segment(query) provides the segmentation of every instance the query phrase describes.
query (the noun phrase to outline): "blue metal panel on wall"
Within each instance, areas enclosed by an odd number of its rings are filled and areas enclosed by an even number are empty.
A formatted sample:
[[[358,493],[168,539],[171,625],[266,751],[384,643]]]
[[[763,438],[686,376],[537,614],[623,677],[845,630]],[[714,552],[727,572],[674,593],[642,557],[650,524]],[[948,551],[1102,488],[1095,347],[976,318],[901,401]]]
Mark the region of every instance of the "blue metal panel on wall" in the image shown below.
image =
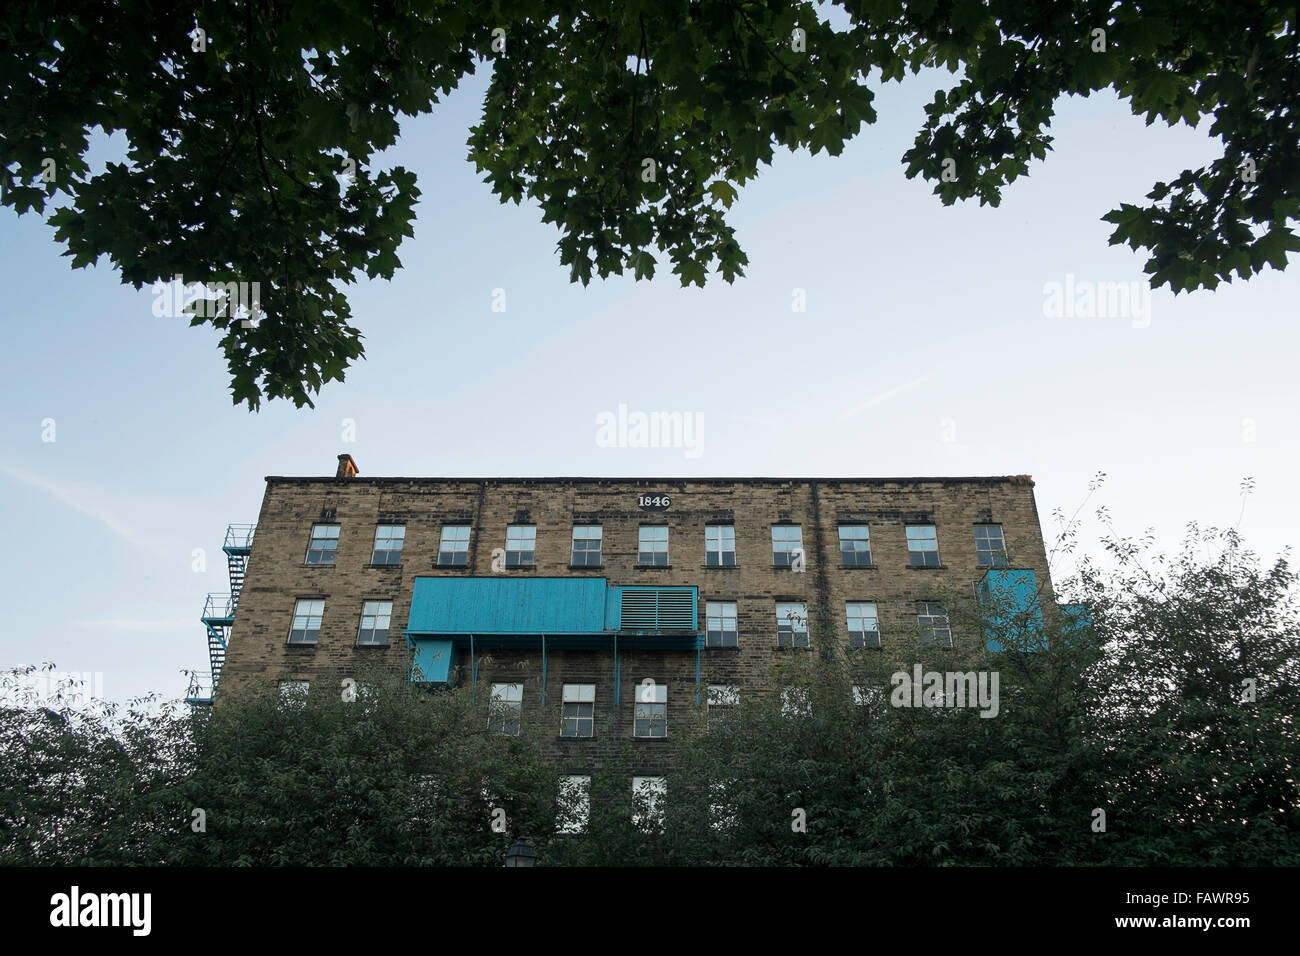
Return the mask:
[[[1087,607],[1081,604],[1061,604],[1058,609],[1063,619],[1062,624],[1063,640],[1073,646],[1091,647],[1096,648],[1097,644],[1097,639],[1092,627],[1093,623],[1091,615]]]
[[[1084,604],[1062,604],[1058,607],[1063,616],[1068,620],[1067,629],[1073,631],[1091,627],[1092,621],[1090,613]]]
[[[1039,605],[1035,571],[1027,569],[989,569],[979,583],[979,597],[987,612],[992,626],[986,633],[988,650],[995,653],[1004,650],[1003,643],[994,635],[1010,632],[1023,637],[1026,631],[1035,630],[1041,635],[1043,620]],[[1032,648],[1041,638],[1028,641]]]
[[[414,658],[411,669],[410,682],[449,683],[455,666],[455,648],[450,640],[415,639],[413,643],[414,649]]]
[[[622,586],[609,588],[606,607],[605,626],[607,630],[617,631],[653,632],[660,629],[672,631],[696,630],[698,626],[698,589],[694,586]],[[642,605],[642,610],[646,616],[653,610],[654,620],[645,622],[644,626],[629,625],[623,612],[626,604],[636,608],[635,595],[630,603],[627,595],[634,592],[654,595],[653,605]],[[689,599],[688,604],[682,605],[675,601],[668,603],[673,597],[679,598],[684,595]]]
[[[412,634],[601,634],[604,630],[606,607],[606,581],[602,578],[514,578],[506,577],[474,578],[420,577],[415,580],[408,630]]]
[[[611,587],[607,589],[604,626],[606,631],[615,632],[619,630],[621,626],[623,587]]]

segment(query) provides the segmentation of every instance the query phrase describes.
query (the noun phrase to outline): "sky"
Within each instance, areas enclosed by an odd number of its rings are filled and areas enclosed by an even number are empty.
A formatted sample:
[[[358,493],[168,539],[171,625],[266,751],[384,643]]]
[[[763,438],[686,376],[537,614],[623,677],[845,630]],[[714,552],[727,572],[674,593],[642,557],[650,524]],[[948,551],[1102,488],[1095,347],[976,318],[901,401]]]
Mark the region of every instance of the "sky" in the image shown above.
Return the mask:
[[[11,612],[0,634],[0,668],[51,663],[62,673],[92,674],[96,692],[117,702],[150,693],[181,697],[187,668],[208,669],[201,612],[206,592],[229,590],[221,547],[226,524],[255,522],[268,475],[332,476],[339,452],[351,453],[363,476],[846,477],[1032,475],[1048,548],[1059,530],[1051,515],[1106,506],[1120,535],[1154,529],[1161,548],[1177,547],[1187,523],[1239,527],[1250,547],[1270,559],[1291,543],[1300,508],[1292,489],[1298,446],[1297,318],[1300,266],[1188,295],[1155,290],[1140,315],[1053,315],[1050,283],[1145,283],[1142,254],[1109,243],[1104,213],[1221,154],[1205,128],[1148,126],[1112,94],[1058,102],[1053,151],[1006,191],[1000,208],[941,204],[924,181],[906,179],[900,159],[924,119],[922,109],[946,73],[877,88],[879,117],[836,158],[784,152],[741,191],[729,217],[749,258],[746,278],[684,290],[666,267],[650,282],[621,277],[572,286],[554,248],[559,234],[532,203],[501,206],[465,158],[467,131],[478,116],[487,74],[479,73],[431,114],[405,121],[401,141],[376,164],[411,168],[422,191],[413,237],[398,250],[404,266],[391,281],[361,280],[347,291],[368,354],[309,409],[272,401],[255,414],[232,404],[217,331],[153,313],[154,292],[126,287],[107,261],[74,272],[42,220],[0,212],[0,268],[9,345],[0,355],[0,518],[11,536],[2,571]],[[609,447],[596,425],[624,405],[628,413],[679,412],[700,427],[690,448]],[[1098,550],[1099,524],[1084,522],[1080,553]],[[1243,513],[1240,482],[1256,480]],[[1071,559],[1057,557],[1054,577],[1068,573]]]

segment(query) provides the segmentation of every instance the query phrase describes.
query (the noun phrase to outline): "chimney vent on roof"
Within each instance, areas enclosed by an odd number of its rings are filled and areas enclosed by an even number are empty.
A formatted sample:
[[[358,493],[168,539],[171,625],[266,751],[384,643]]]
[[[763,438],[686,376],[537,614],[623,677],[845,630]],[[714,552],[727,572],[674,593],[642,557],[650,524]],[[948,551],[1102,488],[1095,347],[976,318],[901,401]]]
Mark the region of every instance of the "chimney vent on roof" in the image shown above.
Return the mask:
[[[359,473],[355,462],[349,454],[338,454],[338,466],[336,474],[336,478],[343,479],[349,479],[354,477]]]

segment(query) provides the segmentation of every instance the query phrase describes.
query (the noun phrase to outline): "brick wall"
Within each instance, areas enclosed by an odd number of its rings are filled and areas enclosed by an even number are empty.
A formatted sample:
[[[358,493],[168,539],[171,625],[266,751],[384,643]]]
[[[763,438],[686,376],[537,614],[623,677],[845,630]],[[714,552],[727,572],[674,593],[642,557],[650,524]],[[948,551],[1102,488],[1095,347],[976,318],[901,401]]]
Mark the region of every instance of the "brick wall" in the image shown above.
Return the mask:
[[[848,654],[845,601],[875,601],[885,653],[904,653],[918,644],[916,601],[969,599],[979,576],[973,526],[984,521],[1002,524],[1011,567],[1032,568],[1042,583],[1044,604],[1053,600],[1032,483],[1027,477],[978,479],[657,481],[572,479],[525,480],[385,479],[355,478],[269,478],[221,683],[221,694],[292,679],[311,680],[314,692],[337,692],[340,680],[375,662],[404,672],[409,658],[405,636],[414,579],[420,575],[492,575],[492,549],[504,548],[508,524],[536,524],[535,568],[499,572],[517,576],[604,576],[611,585],[693,585],[699,588],[701,629],[707,600],[737,603],[739,648],[709,648],[701,653],[699,697],[703,703],[707,684],[733,684],[754,690],[762,672],[784,652],[777,649],[775,601],[806,602],[813,654]],[[535,736],[569,773],[592,769],[611,749],[630,746],[643,772],[658,773],[670,756],[671,742],[631,740],[635,689],[646,678],[668,686],[668,741],[697,697],[695,652],[635,651],[622,644],[620,704],[615,708],[611,652],[548,651],[545,706],[542,702],[540,653],[494,653],[479,665],[478,684],[486,695],[492,682],[525,684],[521,732]],[[595,739],[559,738],[563,684],[596,684]],[[808,567],[804,573],[773,567],[771,525],[786,521],[801,524]],[[911,521],[937,525],[940,568],[909,568],[904,526]],[[357,647],[360,613],[365,600],[392,601],[393,610],[387,647]],[[326,600],[318,644],[292,647],[286,643],[296,599]],[[872,568],[841,568],[837,525],[866,524],[871,528]],[[729,519],[735,526],[737,567],[718,568],[705,565],[705,525]],[[472,523],[468,568],[435,567],[442,525]],[[600,524],[603,528],[602,567],[570,569],[573,524]],[[330,514],[341,531],[334,565],[306,566],[310,527]],[[669,567],[637,567],[640,524],[668,524]],[[405,524],[403,558],[399,566],[370,566],[376,524]],[[667,512],[642,511],[636,497],[651,493],[672,496]],[[957,630],[956,651],[979,651],[982,637]]]

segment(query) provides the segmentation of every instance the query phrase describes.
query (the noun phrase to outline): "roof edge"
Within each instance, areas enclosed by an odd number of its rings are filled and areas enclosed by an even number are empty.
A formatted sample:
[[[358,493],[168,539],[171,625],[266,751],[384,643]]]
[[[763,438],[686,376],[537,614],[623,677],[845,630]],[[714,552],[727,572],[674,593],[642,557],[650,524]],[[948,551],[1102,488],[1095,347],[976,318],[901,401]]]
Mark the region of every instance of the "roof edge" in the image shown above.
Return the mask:
[[[950,483],[1035,485],[1032,475],[1023,474],[995,476],[841,477],[543,477],[360,477],[342,478],[334,476],[264,476],[267,483],[393,484],[400,483],[424,484],[477,483],[502,484],[722,484],[761,484],[784,483],[790,484],[837,483],[887,484],[894,483]]]

